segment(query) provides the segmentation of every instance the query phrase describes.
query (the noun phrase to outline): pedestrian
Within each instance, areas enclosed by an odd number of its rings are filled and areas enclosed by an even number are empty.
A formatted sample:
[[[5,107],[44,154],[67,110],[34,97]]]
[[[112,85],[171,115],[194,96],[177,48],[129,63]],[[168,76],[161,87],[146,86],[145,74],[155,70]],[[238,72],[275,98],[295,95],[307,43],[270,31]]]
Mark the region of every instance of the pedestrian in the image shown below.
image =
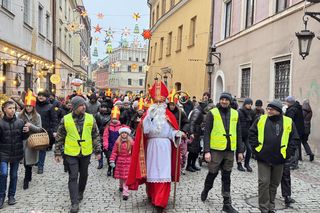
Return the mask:
[[[266,113],[265,112],[263,108],[262,109],[263,104],[262,100],[258,99],[257,101],[256,99],[255,106],[255,107],[253,111],[254,111],[255,115],[254,120],[255,120],[262,115]]]
[[[174,143],[176,136],[182,137],[183,133],[179,131],[178,123],[175,117],[167,108],[165,101],[168,95],[168,90],[163,82],[155,82],[151,89],[149,90],[152,98],[155,104],[151,105],[142,120],[138,125],[133,149],[132,156],[127,182],[129,189],[134,190],[138,190],[139,185],[146,183],[146,187],[148,199],[155,207],[158,212],[163,212],[167,205],[170,193],[171,181],[179,181],[180,173],[180,159],[179,152]]]
[[[287,159],[293,154],[295,144],[299,139],[296,128],[291,118],[287,117],[282,114],[282,102],[278,100],[274,100],[267,105],[267,115],[262,115],[254,122],[249,131],[249,140],[255,153],[258,165],[258,193],[259,197],[258,202],[260,211],[263,213],[275,212],[275,201],[276,193],[282,177],[285,161]]]
[[[133,142],[132,138],[130,137],[131,131],[129,127],[127,126],[122,126],[119,130],[120,135],[117,140],[114,147],[113,146],[112,153],[110,159],[110,166],[115,169],[114,172],[114,178],[119,179],[119,191],[122,192],[123,198],[123,200],[128,200],[129,192],[127,184],[126,186],[126,181],[128,176],[129,168],[131,160],[131,157]]]
[[[42,126],[48,133],[50,141],[50,144],[47,150],[51,150],[54,142],[55,142],[55,138],[58,124],[57,112],[49,101],[49,95],[47,91],[40,91],[38,94],[36,105],[36,111],[40,114],[41,118],[41,122]],[[37,173],[39,174],[43,174],[45,161],[46,154],[46,150],[40,150],[39,153],[38,169]]]
[[[249,129],[254,121],[254,113],[252,109],[252,106],[253,102],[251,98],[246,98],[244,101],[243,106],[239,109],[238,110],[241,127],[241,130],[242,140],[244,144],[246,149],[245,154],[245,160],[244,165],[248,172],[252,172],[252,168],[250,166],[251,152],[252,154],[251,145],[249,144],[248,137],[248,133]],[[236,156],[238,168],[239,171],[245,171],[244,167],[243,169],[242,163],[238,158],[238,153],[236,153]]]
[[[4,203],[6,194],[7,186],[7,178],[9,173],[10,175],[10,182],[8,192],[8,204],[12,205],[16,204],[15,196],[17,184],[18,174],[18,170],[19,164],[23,157],[23,142],[27,137],[26,133],[28,133],[29,129],[28,125],[25,125],[23,120],[16,117],[15,112],[15,103],[9,100],[2,104],[2,111],[4,114],[3,118],[0,119],[0,209],[4,208]],[[8,172],[10,166],[10,173]]]
[[[131,125],[131,120],[133,116],[134,112],[131,106],[131,103],[128,96],[125,96],[125,97],[122,103],[123,103],[123,105],[120,109],[120,113],[121,112],[119,120],[120,120],[121,124],[129,126]]]
[[[144,102],[143,98],[140,98],[138,102],[138,105],[136,110],[133,116],[132,117],[131,121],[131,125],[130,127],[132,131],[132,137],[135,137],[136,131],[136,129],[138,125],[141,121],[141,119],[145,111]]]
[[[89,100],[90,101],[86,102],[86,112],[93,115],[97,114],[99,110],[100,104],[100,102],[98,102],[98,98],[96,94],[97,93],[92,93],[89,97],[88,96]]]
[[[309,155],[309,160],[312,161],[314,160],[314,155],[308,143],[308,139],[310,134],[311,126],[311,121],[313,112],[312,111],[310,104],[309,99],[305,99],[303,102],[302,109],[303,109],[304,125],[305,128],[304,133],[302,137],[302,143],[304,147],[306,154]]]
[[[237,151],[239,160],[243,160],[244,145],[243,145],[241,133],[241,128],[238,113],[236,110],[232,109],[230,105],[233,97],[227,92],[222,92],[216,108],[211,109],[206,118],[206,123],[204,135],[204,147],[205,159],[208,164],[209,171],[206,177],[203,190],[201,194],[201,200],[206,201],[209,192],[213,186],[214,181],[217,176],[220,169],[221,169],[221,175],[223,203],[223,211],[230,213],[237,213],[237,211],[232,207],[230,190],[231,184],[231,175],[234,159],[234,152]]]
[[[70,212],[75,213],[79,211],[79,202],[82,201],[88,178],[88,167],[90,163],[90,159],[93,152],[98,160],[101,158],[101,151],[99,131],[93,115],[86,113],[85,101],[81,96],[76,96],[71,100],[72,108],[72,112],[64,116],[59,125],[56,140],[57,142],[55,148],[55,161],[58,163],[63,160],[61,156],[62,152],[62,148],[64,145],[64,153],[68,166],[69,178],[68,185],[71,202],[71,207]]]
[[[38,133],[43,131],[42,129],[41,118],[39,114],[37,112],[35,108],[36,106],[36,98],[32,93],[31,91],[28,91],[26,98],[25,96],[24,106],[23,110],[19,113],[19,118],[23,120],[25,124],[25,126],[28,126],[30,131],[29,132],[29,136],[35,133]],[[39,159],[39,152],[40,151],[29,148],[27,144],[27,140],[24,140],[24,161],[25,175],[23,183],[23,189],[28,189],[29,187],[29,183],[32,179],[32,169],[33,165],[37,164],[37,163]]]
[[[113,174],[112,172],[113,170],[111,166],[110,165],[110,157],[115,143],[119,136],[119,129],[121,128],[121,124],[119,120],[120,116],[120,111],[118,107],[116,106],[115,105],[111,112],[111,122],[105,127],[103,135],[103,148],[106,153],[108,166],[107,176],[111,176]]]

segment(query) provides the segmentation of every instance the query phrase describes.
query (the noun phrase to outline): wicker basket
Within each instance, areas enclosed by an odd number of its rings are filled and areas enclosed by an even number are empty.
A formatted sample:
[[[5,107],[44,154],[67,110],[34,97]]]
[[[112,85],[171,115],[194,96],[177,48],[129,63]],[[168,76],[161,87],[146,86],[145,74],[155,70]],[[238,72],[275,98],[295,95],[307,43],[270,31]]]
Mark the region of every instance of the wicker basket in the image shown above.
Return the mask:
[[[42,128],[44,131],[45,132],[37,133],[33,134],[29,136],[27,141],[27,145],[30,149],[37,150],[42,150],[46,149],[49,145],[49,136],[46,130]]]

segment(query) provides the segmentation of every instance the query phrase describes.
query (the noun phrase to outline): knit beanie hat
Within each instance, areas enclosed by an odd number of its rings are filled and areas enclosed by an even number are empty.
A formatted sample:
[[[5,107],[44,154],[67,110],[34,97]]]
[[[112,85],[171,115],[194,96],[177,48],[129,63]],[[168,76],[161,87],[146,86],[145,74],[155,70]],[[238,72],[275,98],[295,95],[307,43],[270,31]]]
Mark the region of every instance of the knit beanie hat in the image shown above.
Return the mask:
[[[131,134],[131,131],[129,127],[124,125],[125,126],[122,126],[119,130],[119,134],[121,134],[125,132],[129,135]]]
[[[270,107],[276,110],[281,113],[283,112],[282,110],[282,106],[283,106],[281,101],[276,99],[274,100],[267,105],[267,107]]]
[[[255,106],[258,106],[262,107],[263,105],[263,104],[262,100],[258,99],[257,101],[256,99]]]
[[[229,100],[231,102],[232,101],[232,97],[230,93],[226,92],[222,92],[219,99],[220,100],[223,98],[225,98]]]
[[[289,96],[287,97],[286,97],[285,101],[289,103],[295,103],[295,98],[293,96]]]
[[[85,102],[84,98],[83,98],[79,96],[74,96],[76,97],[73,97],[71,101],[73,111],[74,110],[75,110],[81,105],[85,104]]]
[[[246,98],[244,101],[243,106],[248,105],[246,104],[251,104],[252,106],[253,102],[251,98]]]
[[[43,96],[47,98],[49,97],[49,93],[48,92],[44,90],[45,91],[42,91],[38,92],[38,96]]]

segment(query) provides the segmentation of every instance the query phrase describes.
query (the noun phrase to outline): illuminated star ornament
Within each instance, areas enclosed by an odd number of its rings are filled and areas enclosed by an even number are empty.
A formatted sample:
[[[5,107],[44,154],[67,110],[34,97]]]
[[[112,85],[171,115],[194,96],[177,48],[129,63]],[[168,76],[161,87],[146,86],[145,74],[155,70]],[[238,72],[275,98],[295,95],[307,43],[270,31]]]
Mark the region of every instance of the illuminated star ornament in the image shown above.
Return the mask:
[[[81,30],[85,29],[85,25],[81,23],[80,25],[79,23],[79,30]]]
[[[95,31],[96,32],[101,33],[102,28],[98,25],[100,24],[98,24],[94,27]]]
[[[144,30],[142,34],[142,36],[143,36],[145,40],[150,40],[152,36],[152,34],[150,30]]]
[[[94,39],[96,43],[101,39],[99,37],[95,37]]]
[[[97,14],[97,18],[101,20],[104,19],[105,14],[104,16],[104,14],[100,12],[100,13]]]
[[[137,21],[139,21],[137,20],[141,18],[141,17],[139,13],[133,13],[133,18]]]
[[[86,66],[89,65],[89,58],[87,56],[83,56],[81,60],[82,60],[82,61]]]
[[[113,38],[113,33],[114,33],[111,28],[110,26],[108,29],[109,30],[104,31],[106,32],[106,37],[109,38]]]
[[[100,61],[99,63],[98,61],[98,66],[100,69],[104,67],[104,65],[102,61]]]
[[[105,46],[106,44],[111,42],[111,39],[109,38],[105,38],[104,40]]]
[[[129,30],[126,26],[123,30],[122,34],[125,38],[126,37],[130,35],[130,28]]]
[[[85,18],[85,17],[89,16],[88,15],[87,11],[83,10],[84,11],[81,11],[80,15]]]
[[[69,32],[73,32],[77,31],[78,27],[76,23],[72,22],[73,23],[68,24],[67,28]]]

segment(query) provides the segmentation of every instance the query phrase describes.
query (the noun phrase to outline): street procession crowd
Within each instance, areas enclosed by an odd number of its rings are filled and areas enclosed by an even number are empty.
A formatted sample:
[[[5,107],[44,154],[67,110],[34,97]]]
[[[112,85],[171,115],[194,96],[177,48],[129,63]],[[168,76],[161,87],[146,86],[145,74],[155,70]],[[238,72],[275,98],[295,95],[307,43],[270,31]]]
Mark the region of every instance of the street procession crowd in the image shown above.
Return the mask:
[[[8,206],[17,203],[15,196],[17,185],[19,164],[24,165],[23,189],[33,191],[28,187],[32,177],[32,167],[37,167],[37,173],[41,175],[46,172],[45,161],[47,152],[53,149],[56,163],[63,162],[63,170],[69,174],[68,188],[71,202],[70,212],[79,212],[79,204],[85,197],[85,190],[88,179],[88,168],[92,154],[99,162],[97,169],[107,168],[107,177],[119,179],[119,185],[114,187],[121,192],[124,202],[130,198],[130,190],[138,190],[139,185],[145,184],[148,200],[158,212],[164,212],[167,206],[171,188],[171,182],[179,182],[180,176],[188,172],[193,173],[200,170],[203,164],[207,164],[208,173],[204,180],[202,193],[198,196],[205,202],[220,170],[224,212],[233,213],[239,212],[231,205],[231,173],[235,160],[238,171],[253,172],[250,163],[253,159],[257,161],[258,169],[258,197],[259,208],[262,213],[275,213],[275,199],[278,186],[281,185],[281,193],[287,207],[296,201],[291,197],[291,185],[290,170],[299,169],[299,162],[302,158],[301,143],[311,162],[315,159],[308,142],[311,126],[312,111],[308,100],[304,100],[302,105],[292,96],[288,96],[284,103],[278,100],[271,100],[264,111],[262,101],[246,98],[239,107],[236,98],[227,92],[222,92],[217,105],[212,102],[210,94],[206,91],[200,99],[183,92],[174,89],[169,92],[165,84],[157,80],[146,95],[115,95],[110,89],[97,93],[93,87],[88,94],[80,94],[75,91],[63,99],[59,99],[53,94],[43,91],[36,94],[29,90],[22,95],[20,99],[10,99],[2,104],[2,115],[0,121],[0,210],[5,206],[6,194]],[[49,134],[49,146],[38,151],[28,146],[30,136],[45,131]]]

